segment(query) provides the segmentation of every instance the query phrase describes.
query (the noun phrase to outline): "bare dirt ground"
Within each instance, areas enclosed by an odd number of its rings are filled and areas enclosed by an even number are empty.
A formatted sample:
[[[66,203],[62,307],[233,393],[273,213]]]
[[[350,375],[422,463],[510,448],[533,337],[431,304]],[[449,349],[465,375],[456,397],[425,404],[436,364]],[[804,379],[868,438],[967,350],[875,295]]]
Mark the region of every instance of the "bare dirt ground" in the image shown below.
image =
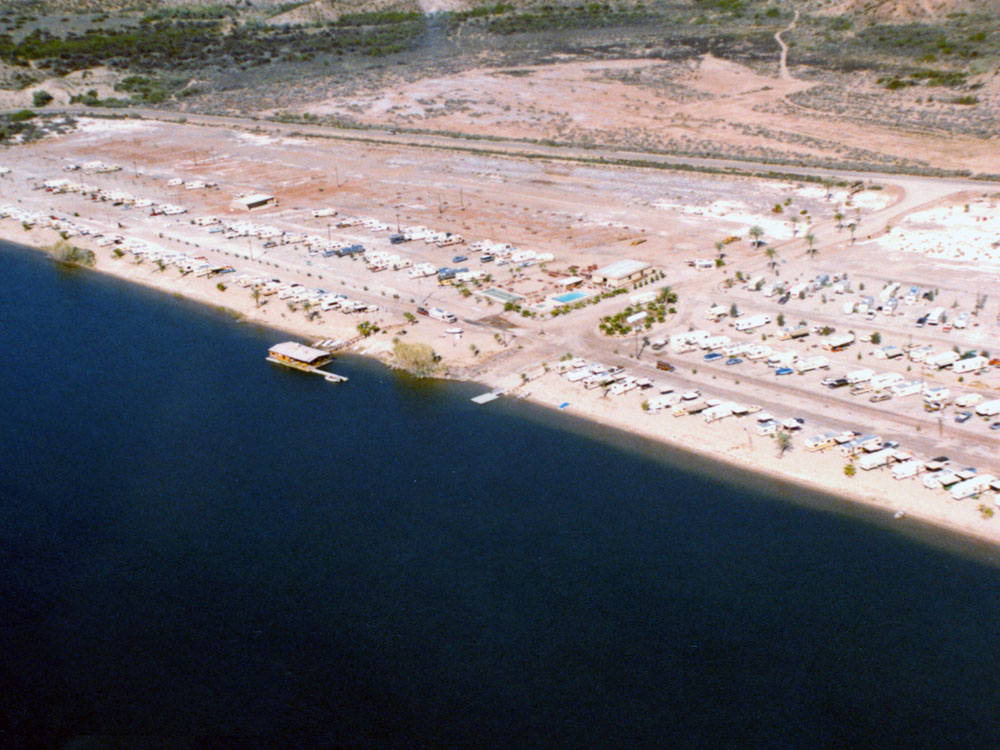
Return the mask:
[[[860,499],[996,540],[1000,527],[980,515],[977,502],[955,503],[921,489],[919,482],[842,476],[843,461],[804,453],[799,436],[791,456],[773,459],[770,440],[755,437],[755,447],[742,448],[752,419],[705,426],[698,417],[644,416],[638,392],[618,399],[570,385],[553,373],[532,379],[568,353],[628,368],[679,389],[698,388],[707,396],[755,403],[781,417],[802,416],[808,435],[830,428],[879,433],[926,457],[946,453],[958,463],[997,473],[997,435],[981,419],[955,424],[952,410],[926,416],[918,396],[878,403],[821,387],[819,379],[863,366],[994,398],[1000,394],[1000,372],[960,379],[949,371],[926,372],[906,360],[876,360],[873,345],[858,343],[844,353],[830,354],[831,369],[781,379],[761,363],[704,362],[701,353],[655,354],[643,341],[698,327],[783,349],[792,347],[776,340],[778,316],[858,334],[880,333],[884,343],[987,349],[996,339],[1000,300],[993,294],[977,309],[978,296],[995,288],[1000,266],[967,256],[941,256],[898,244],[892,227],[938,233],[944,243],[955,215],[965,217],[971,231],[998,221],[997,186],[917,177],[884,178],[854,194],[817,184],[611,167],[282,135],[274,131],[130,120],[83,120],[77,132],[8,151],[2,163],[13,171],[0,180],[1,202],[86,223],[96,231],[121,233],[167,249],[206,256],[245,272],[340,292],[381,307],[366,319],[387,330],[361,342],[359,350],[389,360],[394,338],[428,342],[452,375],[480,379],[555,407],[570,401],[578,412],[630,430],[643,420],[642,434],[686,445],[710,445],[712,455],[801,480],[808,479]],[[553,318],[543,312],[559,281],[575,269],[627,258],[648,261],[666,274],[665,281],[629,294],[671,285],[680,298],[665,322],[631,337],[608,337],[598,331],[599,318],[622,310],[629,298],[620,296]],[[94,245],[100,269],[236,310],[245,318],[292,331],[306,340],[354,336],[357,317],[327,312],[317,321],[273,298],[258,307],[243,288],[216,289],[216,280],[191,279]],[[466,265],[491,276],[462,290],[395,271],[370,272],[362,261],[312,256],[299,244],[266,247],[256,237],[225,240],[190,222],[208,214],[322,237],[349,240],[436,266]],[[373,217],[393,227],[417,224],[461,234],[468,243],[488,239],[555,255],[544,267],[484,263],[466,245],[390,244],[386,233],[335,225],[336,219],[312,217],[312,210],[324,206],[344,215]],[[872,321],[843,313],[843,301],[878,292],[890,281],[932,289],[953,318],[962,310],[979,313],[967,330],[914,329],[913,319],[933,304],[924,300]],[[69,178],[187,207],[190,213],[169,217],[40,189],[43,179]],[[851,291],[812,290],[783,304],[735,281],[737,273],[790,283],[809,281],[821,273],[848,275]],[[713,324],[704,315],[712,303],[770,315],[773,322],[754,335],[736,333],[729,318]],[[230,208],[231,198],[246,191],[273,194],[279,205],[249,214]],[[405,319],[421,305],[437,305],[458,315],[457,327],[420,317],[415,325]],[[97,159],[121,165],[121,171],[105,175],[62,172],[63,166]],[[483,294],[490,287],[527,297],[525,318]],[[7,219],[3,233],[31,245],[53,240]],[[166,185],[170,178],[214,180],[217,188],[191,191]],[[698,272],[685,261],[721,257],[714,243],[738,237],[722,247],[724,265]],[[655,370],[655,360],[666,354],[678,367],[667,376]],[[815,335],[796,346],[804,352],[823,354]],[[762,248],[747,241],[751,226],[763,228]]]
[[[547,140],[578,145],[600,145],[695,154],[734,155],[814,164],[829,161],[1000,172],[1000,154],[995,147],[994,95],[985,89],[976,108],[918,97],[915,93],[892,94],[863,75],[826,74],[823,80],[803,80],[793,66],[790,76],[766,75],[737,63],[706,55],[696,61],[668,62],[645,59],[560,63],[507,69],[483,68],[409,82],[395,82],[376,89],[305,102],[290,108],[294,113],[338,116],[369,125],[417,128],[453,133]],[[985,116],[982,132],[955,133],[955,123]]]

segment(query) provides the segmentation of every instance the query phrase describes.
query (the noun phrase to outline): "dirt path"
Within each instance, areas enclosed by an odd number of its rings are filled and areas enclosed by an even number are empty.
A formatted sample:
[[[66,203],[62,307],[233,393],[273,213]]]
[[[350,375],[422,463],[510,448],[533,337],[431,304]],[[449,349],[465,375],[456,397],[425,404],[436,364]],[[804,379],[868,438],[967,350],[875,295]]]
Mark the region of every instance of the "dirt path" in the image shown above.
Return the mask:
[[[795,28],[800,12],[796,10],[792,21],[789,26],[775,33],[775,39],[781,48],[780,61],[780,79],[788,81],[795,80],[790,73],[787,64],[788,46],[782,38],[782,34]]]

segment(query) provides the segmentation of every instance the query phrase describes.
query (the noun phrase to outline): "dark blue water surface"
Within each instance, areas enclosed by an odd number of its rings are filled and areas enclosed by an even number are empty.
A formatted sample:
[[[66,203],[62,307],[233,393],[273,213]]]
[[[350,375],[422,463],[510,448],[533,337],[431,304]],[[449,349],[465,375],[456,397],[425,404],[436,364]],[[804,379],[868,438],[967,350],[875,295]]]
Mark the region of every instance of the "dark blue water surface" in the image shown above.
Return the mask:
[[[67,271],[28,251],[7,247],[0,252],[2,316],[0,458],[0,745],[58,746],[85,735],[290,737],[295,745],[374,747],[997,747],[1000,743],[1000,574],[987,555],[962,554],[901,536],[885,525],[830,511],[824,501],[788,502],[789,491],[730,473],[714,478],[685,458],[580,426],[522,403],[470,404],[476,386],[415,382],[364,360],[340,360],[333,368],[352,379],[341,387],[264,363],[265,349],[281,335],[237,324],[218,313],[88,272]]]

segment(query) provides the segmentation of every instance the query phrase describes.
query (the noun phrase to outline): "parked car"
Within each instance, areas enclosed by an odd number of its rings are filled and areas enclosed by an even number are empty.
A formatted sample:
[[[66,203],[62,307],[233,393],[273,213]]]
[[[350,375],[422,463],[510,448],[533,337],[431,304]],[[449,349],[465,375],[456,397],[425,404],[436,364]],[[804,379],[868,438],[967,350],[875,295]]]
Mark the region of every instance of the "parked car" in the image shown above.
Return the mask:
[[[884,401],[889,400],[893,397],[889,392],[881,392],[873,395],[869,398],[869,402],[875,403]]]
[[[963,423],[967,421],[972,418],[973,414],[969,411],[964,411],[959,413],[955,417],[955,422],[959,423]]]
[[[743,359],[738,357],[731,357],[724,363],[728,366],[733,365],[737,365],[743,362]]]
[[[457,255],[453,257],[453,263],[460,263],[468,260],[467,256],[461,255]]]
[[[916,327],[920,328],[924,327],[928,319],[928,315],[925,314],[917,319],[915,323]]]
[[[722,358],[724,356],[720,353],[716,352],[712,352],[703,356],[703,360],[707,362],[717,360]]]
[[[776,376],[781,376],[793,374],[794,370],[788,367],[780,367],[775,372]]]
[[[783,296],[778,299],[778,304],[783,305],[787,303],[790,299],[790,294],[786,293]]]
[[[416,312],[420,315],[428,316],[429,314],[428,310],[426,308],[422,307],[417,307]]]
[[[849,385],[849,382],[845,377],[833,379],[831,383],[827,383],[827,387],[831,389],[835,389],[843,387]]]
[[[999,430],[1000,430],[1000,422],[993,422],[989,427],[989,429],[994,431]]]

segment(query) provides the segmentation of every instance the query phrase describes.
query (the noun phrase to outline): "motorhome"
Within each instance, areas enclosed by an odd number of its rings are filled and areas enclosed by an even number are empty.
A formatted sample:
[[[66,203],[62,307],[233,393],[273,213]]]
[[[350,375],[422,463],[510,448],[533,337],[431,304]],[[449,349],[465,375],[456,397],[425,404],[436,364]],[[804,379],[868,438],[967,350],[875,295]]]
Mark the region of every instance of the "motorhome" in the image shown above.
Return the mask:
[[[951,366],[958,361],[960,356],[957,352],[951,351],[945,351],[926,358],[924,361],[925,366],[940,369]]]
[[[922,385],[921,381],[907,381],[891,386],[890,391],[894,398],[901,398],[917,394],[922,391]]]
[[[930,403],[947,404],[950,397],[950,392],[947,387],[939,386],[925,386],[923,390],[923,397],[926,402]]]
[[[821,435],[811,437],[805,441],[805,448],[809,451],[814,451],[823,450],[827,448],[832,447],[836,444],[835,433],[829,432]]]
[[[759,314],[738,321],[735,327],[737,331],[750,331],[770,323],[771,319],[769,315],[763,314]]]
[[[429,317],[448,323],[453,323],[457,321],[456,317],[453,313],[437,308],[431,308],[429,311]]]
[[[704,410],[702,414],[706,423],[711,423],[733,415],[732,403],[722,403]]]
[[[868,471],[888,464],[895,454],[895,449],[891,448],[886,448],[861,456],[858,460],[858,466],[863,470]]]
[[[976,408],[975,413],[980,416],[995,416],[1000,413],[1000,399],[996,399],[979,404]]]
[[[793,366],[797,372],[802,373],[821,368],[829,367],[829,362],[825,356],[814,356],[797,361]]]
[[[945,309],[942,307],[937,307],[928,312],[926,323],[930,325],[939,325],[945,317]]]
[[[722,335],[704,339],[700,345],[703,350],[711,350],[720,349],[731,343],[730,337]]]
[[[968,393],[956,399],[954,403],[958,408],[966,408],[975,406],[983,401],[983,395],[976,393]]]
[[[799,355],[794,352],[775,352],[768,357],[766,361],[767,365],[771,367],[784,367],[789,366],[795,362]]]
[[[772,354],[772,349],[766,345],[756,344],[752,344],[746,351],[745,355],[747,359],[753,361],[768,357]]]
[[[871,390],[876,391],[888,388],[906,380],[902,374],[893,372],[894,373],[883,373],[875,376],[868,380]]]
[[[854,385],[871,380],[875,374],[871,369],[862,369],[849,372],[844,376],[850,385]]]
[[[765,280],[765,276],[759,275],[754,277],[747,281],[746,285],[746,289],[752,292],[759,291],[762,287]]]
[[[981,474],[960,482],[954,485],[951,489],[951,495],[954,500],[960,500],[977,495],[989,489],[990,485],[996,478],[990,474]]]
[[[895,296],[901,285],[896,281],[885,286],[881,291],[879,295],[880,301],[884,303],[891,299]]]
[[[912,459],[894,465],[891,470],[892,475],[895,480],[900,480],[913,477],[920,473],[923,463],[918,460]]]
[[[981,356],[975,356],[956,361],[952,367],[952,371],[960,374],[976,372],[984,368],[988,365],[988,358]]]

